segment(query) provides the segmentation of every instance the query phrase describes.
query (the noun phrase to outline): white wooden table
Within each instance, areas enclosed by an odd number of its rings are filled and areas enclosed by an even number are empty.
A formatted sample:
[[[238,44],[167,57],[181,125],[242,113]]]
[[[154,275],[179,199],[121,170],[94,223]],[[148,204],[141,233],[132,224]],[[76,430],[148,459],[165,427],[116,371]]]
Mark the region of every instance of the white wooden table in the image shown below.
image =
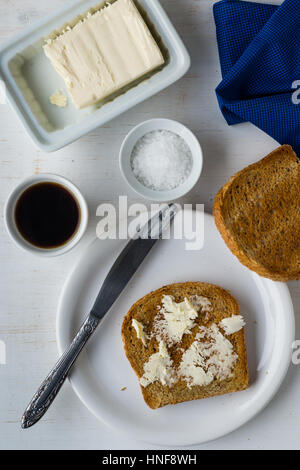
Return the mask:
[[[197,186],[184,202],[204,203],[207,211],[211,211],[213,199],[218,189],[233,173],[266,154],[277,146],[276,142],[250,124],[228,127],[218,110],[214,89],[220,79],[220,74],[212,10],[213,0],[161,0],[188,48],[192,59],[192,67],[186,76],[173,86],[75,143],[53,154],[45,154],[34,147],[14,114],[7,105],[0,105],[0,203],[2,208],[9,193],[19,181],[33,173],[53,172],[66,176],[79,186],[87,198],[92,216],[88,233],[76,249],[63,257],[54,259],[40,259],[21,251],[10,241],[3,225],[3,209],[0,232],[1,300],[0,340],[5,341],[7,350],[7,364],[0,367],[0,449],[143,449],[145,445],[117,434],[96,420],[77,398],[67,382],[44,419],[30,430],[20,430],[20,418],[25,406],[42,379],[57,359],[55,328],[56,309],[63,282],[84,247],[95,235],[96,218],[95,209],[103,201],[116,202],[120,194],[128,195],[131,201],[137,200],[120,175],[118,163],[118,151],[122,140],[128,131],[139,122],[154,117],[165,117],[179,120],[191,128],[199,138],[204,150],[204,171]],[[269,406],[257,417],[237,431],[219,440],[200,446],[199,449],[234,449],[299,448],[300,422],[300,366],[291,366],[284,384]],[[66,0],[0,0],[0,37],[1,41],[63,4]],[[300,282],[289,283],[294,303],[297,327],[296,335],[300,339]]]

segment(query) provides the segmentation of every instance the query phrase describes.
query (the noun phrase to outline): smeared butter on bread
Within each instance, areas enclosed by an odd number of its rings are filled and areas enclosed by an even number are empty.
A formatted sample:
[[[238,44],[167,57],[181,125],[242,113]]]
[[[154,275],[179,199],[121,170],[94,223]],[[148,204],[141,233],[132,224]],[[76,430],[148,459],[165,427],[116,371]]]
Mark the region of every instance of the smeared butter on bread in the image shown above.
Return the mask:
[[[162,299],[162,305],[158,307],[158,313],[154,320],[153,333],[158,341],[163,340],[167,342],[170,346],[181,341],[184,334],[191,334],[191,330],[195,325],[194,321],[198,315],[198,309],[197,305],[193,303],[191,299],[185,297],[183,301],[177,303],[172,296],[164,295]]]
[[[138,376],[145,401],[152,408],[223,394],[247,388],[249,381],[243,323],[240,322],[239,307],[234,298],[225,290],[215,285],[197,282],[190,282],[163,287],[147,295],[134,304],[124,319],[122,327],[122,335],[126,354],[134,370]],[[239,328],[228,337],[221,320],[239,316]],[[140,323],[148,339],[146,348],[136,333],[133,320]]]
[[[230,335],[238,331],[245,326],[244,318],[240,315],[233,315],[233,316],[226,318],[225,318],[220,322],[220,326],[222,327],[227,335]]]
[[[134,319],[132,321],[132,325],[134,328],[136,332],[137,338],[142,340],[141,341],[146,348],[147,344],[148,336],[145,334],[143,324]]]
[[[233,351],[233,347],[229,340],[224,337],[216,325],[212,324],[210,328],[201,327],[195,338],[195,340],[190,347],[184,353],[179,368],[179,374],[183,376],[189,388],[195,385],[201,386],[210,384],[214,379],[223,380],[231,378],[234,365],[238,357]]]
[[[167,349],[165,344],[162,340],[159,344],[159,351],[151,355],[148,362],[144,366],[144,373],[140,380],[140,384],[145,387],[154,382],[159,381],[163,385],[172,386],[175,380],[175,376],[174,371],[172,367],[173,362],[170,357]]]

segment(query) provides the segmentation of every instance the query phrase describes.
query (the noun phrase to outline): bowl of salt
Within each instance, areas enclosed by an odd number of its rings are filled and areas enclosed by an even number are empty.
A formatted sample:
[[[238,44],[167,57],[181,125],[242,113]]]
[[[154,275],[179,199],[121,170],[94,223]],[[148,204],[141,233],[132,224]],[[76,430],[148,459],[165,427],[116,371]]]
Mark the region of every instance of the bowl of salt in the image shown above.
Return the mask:
[[[145,198],[153,201],[162,202],[173,201],[186,195],[196,184],[201,174],[203,163],[203,156],[201,147],[195,135],[186,127],[180,123],[169,119],[151,119],[140,124],[131,130],[124,140],[120,150],[120,168],[124,178],[134,191]]]

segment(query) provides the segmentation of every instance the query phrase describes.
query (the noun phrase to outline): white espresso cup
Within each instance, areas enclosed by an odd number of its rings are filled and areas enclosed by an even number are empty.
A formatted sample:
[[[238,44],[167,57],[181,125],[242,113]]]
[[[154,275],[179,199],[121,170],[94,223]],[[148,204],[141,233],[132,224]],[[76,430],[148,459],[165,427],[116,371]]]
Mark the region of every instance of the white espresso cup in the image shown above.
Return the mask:
[[[77,187],[67,179],[58,175],[44,173],[46,174],[34,175],[21,182],[10,194],[6,203],[4,211],[4,220],[8,232],[13,241],[20,247],[34,254],[46,257],[51,257],[61,255],[72,249],[80,240],[84,234],[87,228],[89,216],[88,215],[88,206],[83,196]],[[20,198],[25,191],[40,183],[55,183],[61,186],[71,194],[78,206],[79,214],[79,222],[73,234],[65,243],[53,248],[43,248],[31,243],[27,240],[22,235],[17,226],[15,213],[17,204]]]

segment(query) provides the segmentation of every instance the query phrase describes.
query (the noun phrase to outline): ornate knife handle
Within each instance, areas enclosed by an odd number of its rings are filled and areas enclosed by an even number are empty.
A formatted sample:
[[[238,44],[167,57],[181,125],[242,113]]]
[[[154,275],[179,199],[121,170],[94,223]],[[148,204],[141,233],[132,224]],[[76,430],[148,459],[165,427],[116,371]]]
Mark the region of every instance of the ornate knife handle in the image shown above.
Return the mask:
[[[41,385],[29,404],[25,411],[21,421],[22,428],[28,428],[37,422],[45,413],[53,401],[64,382],[69,372],[82,349],[92,334],[95,330],[99,323],[99,319],[97,318],[91,313],[87,318],[69,347],[64,353]]]

